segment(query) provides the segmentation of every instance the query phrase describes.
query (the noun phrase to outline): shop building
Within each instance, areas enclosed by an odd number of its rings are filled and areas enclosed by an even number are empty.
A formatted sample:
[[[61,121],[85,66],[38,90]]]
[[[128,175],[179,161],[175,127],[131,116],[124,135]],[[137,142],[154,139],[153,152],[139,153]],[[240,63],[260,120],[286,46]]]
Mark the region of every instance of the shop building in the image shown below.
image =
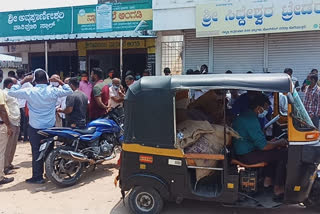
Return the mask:
[[[229,1],[190,0],[173,1],[168,0],[153,0],[154,30],[158,32],[157,44],[161,44],[161,37],[169,35],[183,35],[183,71],[190,69],[196,70],[203,64],[208,65],[210,73],[223,73],[229,69],[234,73],[245,73],[249,71],[256,73],[268,72],[273,73],[278,73],[289,67],[294,70],[294,75],[301,83],[313,68],[320,69],[320,4],[315,1],[311,1],[305,4],[291,5],[290,0],[280,1],[267,0],[262,3],[254,3],[255,1],[236,1],[239,3],[233,3]],[[157,68],[161,69],[161,49],[157,47],[156,55],[157,61]],[[296,5],[296,9],[291,10]]]
[[[93,5],[20,11],[4,12],[0,13],[0,25],[3,29],[0,33],[0,53],[21,57],[23,66],[29,71],[39,68],[47,69],[50,74],[59,74],[62,76],[73,76],[83,71],[87,71],[94,66],[100,66],[105,72],[110,68],[114,68],[118,71],[120,76],[120,69],[124,72],[128,69],[141,73],[147,68],[151,73],[155,73],[155,36],[152,30],[152,0],[143,0],[141,1],[131,1],[119,3],[109,3]]]

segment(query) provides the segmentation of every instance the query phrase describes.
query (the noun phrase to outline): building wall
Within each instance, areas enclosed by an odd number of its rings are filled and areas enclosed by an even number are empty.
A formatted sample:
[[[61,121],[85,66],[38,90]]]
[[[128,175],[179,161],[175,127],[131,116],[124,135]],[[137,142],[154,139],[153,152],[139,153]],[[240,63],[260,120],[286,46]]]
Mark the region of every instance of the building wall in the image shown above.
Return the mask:
[[[153,30],[158,31],[170,30],[191,29],[195,29],[195,8],[197,4],[203,4],[212,2],[212,0],[153,0]]]

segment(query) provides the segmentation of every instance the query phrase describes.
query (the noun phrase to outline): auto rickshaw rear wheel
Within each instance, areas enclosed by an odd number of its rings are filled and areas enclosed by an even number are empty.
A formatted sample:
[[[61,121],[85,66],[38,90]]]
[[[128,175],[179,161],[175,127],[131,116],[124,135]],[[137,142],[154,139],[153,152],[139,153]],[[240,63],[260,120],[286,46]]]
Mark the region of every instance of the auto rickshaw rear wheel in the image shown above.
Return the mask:
[[[320,211],[320,178],[317,178],[314,182],[312,189],[309,195],[309,197],[304,203],[304,205],[308,208],[315,210]]]
[[[130,208],[135,214],[159,214],[161,211],[163,207],[164,203],[163,199],[159,193],[158,192],[158,191],[153,188],[148,187],[136,186],[136,188],[135,186],[131,192],[130,192],[128,200]]]

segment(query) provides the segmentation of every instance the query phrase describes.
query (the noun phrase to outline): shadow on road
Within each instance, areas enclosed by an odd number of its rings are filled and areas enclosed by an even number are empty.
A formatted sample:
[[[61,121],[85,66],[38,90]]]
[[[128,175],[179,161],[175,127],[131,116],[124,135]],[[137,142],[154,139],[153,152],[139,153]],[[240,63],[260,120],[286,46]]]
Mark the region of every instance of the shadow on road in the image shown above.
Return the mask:
[[[284,205],[282,207],[273,209],[264,209],[260,208],[254,209],[231,207],[223,207],[222,205],[210,202],[205,202],[189,200],[185,200],[179,205],[172,202],[167,202],[165,205],[162,213],[165,214],[207,214],[211,213],[218,214],[257,214],[255,213],[264,214],[317,214],[317,212],[295,205],[290,206]],[[113,208],[109,214],[130,214],[128,202],[128,196],[125,199],[125,207],[121,199]]]
[[[4,192],[26,190],[33,194],[41,191],[44,192],[50,192],[54,194],[60,193],[61,192],[72,191],[72,190],[88,184],[97,180],[104,177],[113,175],[113,169],[117,167],[117,166],[118,165],[110,163],[112,164],[108,164],[98,165],[96,169],[93,172],[93,167],[91,167],[85,170],[82,175],[79,181],[80,182],[75,185],[67,188],[61,188],[50,182],[50,181],[46,180],[46,183],[41,185],[33,184],[29,184],[24,181],[21,182],[7,188],[1,188],[0,192]],[[31,166],[31,162],[23,162],[19,164],[18,165],[22,167],[26,166],[25,169],[30,164]]]

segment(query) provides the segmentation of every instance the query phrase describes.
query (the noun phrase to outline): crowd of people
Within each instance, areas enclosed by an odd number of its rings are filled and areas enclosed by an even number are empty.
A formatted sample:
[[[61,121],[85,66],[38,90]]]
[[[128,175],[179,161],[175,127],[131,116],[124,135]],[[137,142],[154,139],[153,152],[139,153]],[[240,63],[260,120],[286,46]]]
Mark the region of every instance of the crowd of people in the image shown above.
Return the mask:
[[[94,68],[90,70],[90,75],[86,72],[82,72],[79,77],[68,77],[62,80],[59,75],[55,74],[49,77],[46,71],[42,69],[36,69],[32,74],[28,74],[23,70],[17,70],[17,72],[9,72],[8,77],[3,80],[3,71],[0,69],[0,82],[3,82],[3,89],[0,89],[0,185],[12,182],[14,177],[5,177],[16,173],[14,170],[18,168],[12,164],[18,140],[25,141],[30,141],[32,152],[32,177],[25,182],[40,184],[44,182],[43,175],[43,161],[36,161],[39,155],[40,142],[42,138],[37,132],[42,129],[58,127],[85,128],[88,122],[96,119],[105,115],[114,108],[123,106],[126,88],[142,77],[141,74],[136,74],[130,70],[126,72],[124,79],[125,85],[119,78],[115,77],[115,69],[110,69],[106,72],[99,68]],[[318,79],[318,69],[313,69],[304,81],[301,88],[297,79],[292,76],[293,70],[288,68],[283,72],[288,74],[291,78],[297,91],[305,93],[304,104],[307,111],[315,126],[319,128],[320,104],[320,82]],[[228,112],[232,115],[238,115],[245,109],[250,108],[249,103],[250,97],[257,96],[257,92],[244,92],[237,90],[230,90],[226,97]],[[272,93],[265,95],[269,99],[262,104],[262,101],[251,106],[253,111],[258,113],[260,124],[262,128],[270,118],[272,111],[271,105],[273,101]],[[196,100],[208,91],[203,90],[190,90],[189,96],[192,101]],[[288,102],[285,95],[280,94],[280,108],[284,115],[287,111]],[[200,69],[195,71],[189,69],[185,74],[208,74],[208,65],[202,65]],[[163,73],[167,76],[171,74],[170,68],[165,68]],[[149,71],[143,71],[142,76],[149,76]],[[232,74],[232,71],[228,70],[225,74]],[[253,73],[248,70],[248,74]]]
[[[12,165],[12,164],[18,141],[30,141],[32,154],[32,177],[26,180],[27,183],[42,184],[44,181],[43,161],[37,161],[39,154],[40,142],[43,137],[37,133],[40,130],[55,127],[85,128],[88,122],[96,119],[105,115],[114,108],[118,107],[122,107],[126,91],[119,78],[115,77],[115,69],[110,69],[105,73],[101,68],[93,68],[90,72],[90,79],[88,73],[84,72],[78,77],[68,77],[62,80],[59,75],[55,74],[49,77],[47,72],[42,69],[36,69],[30,76],[23,70],[11,71],[6,79],[3,80],[3,71],[0,69],[0,82],[3,82],[3,90],[0,88],[0,185],[12,182],[14,178],[5,176],[17,173],[13,171],[19,167]],[[127,71],[125,78],[126,88],[133,84],[140,77],[131,71]],[[145,71],[142,76],[150,76],[149,72]]]

